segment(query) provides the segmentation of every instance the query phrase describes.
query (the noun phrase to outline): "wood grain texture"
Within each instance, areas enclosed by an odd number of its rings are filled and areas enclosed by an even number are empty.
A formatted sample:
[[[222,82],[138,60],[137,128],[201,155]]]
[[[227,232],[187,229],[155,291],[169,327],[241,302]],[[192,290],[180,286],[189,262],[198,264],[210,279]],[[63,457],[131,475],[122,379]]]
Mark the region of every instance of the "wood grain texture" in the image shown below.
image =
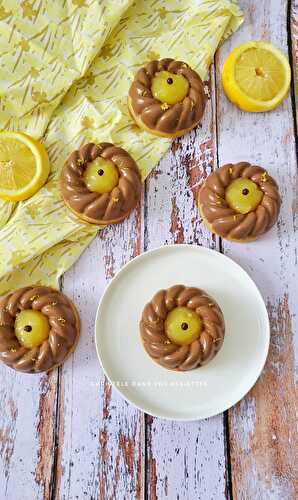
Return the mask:
[[[54,433],[56,414],[57,370],[47,375],[28,375],[17,373],[1,364],[0,372],[0,499],[27,499],[32,498],[33,491],[35,499],[49,498],[50,492],[51,476],[54,463]]]
[[[289,3],[290,7],[288,11],[291,19],[288,19],[288,26],[290,30],[289,36],[291,41],[291,49],[292,53],[288,55],[291,57],[292,64],[292,68],[294,81],[293,90],[295,100],[296,118],[296,126],[298,127],[298,94],[298,0],[291,0]]]
[[[143,229],[141,211],[139,206],[132,216],[122,224],[107,228],[99,234],[80,260],[64,278],[63,289],[77,304],[82,320],[82,330],[80,343],[72,358],[63,366],[61,379],[59,408],[58,459],[56,467],[55,499],[114,499],[133,498],[138,499],[143,498],[144,416],[132,406],[125,402],[105,378],[99,366],[95,349],[94,336],[94,323],[98,302],[110,278],[129,260],[141,252],[143,244],[142,239]]]
[[[295,407],[297,400],[297,338],[293,336],[297,329],[297,244],[297,210],[296,199],[297,169],[292,104],[290,95],[277,110],[269,113],[255,114],[243,113],[229,103],[218,84],[217,92],[218,156],[220,164],[242,160],[247,160],[265,166],[279,182],[282,198],[282,206],[278,224],[262,239],[253,244],[234,244],[223,241],[223,251],[247,270],[259,287],[267,304],[271,325],[271,345],[268,359],[261,377],[255,386],[245,398],[229,412],[231,465],[232,471],[233,498],[240,499],[254,498],[264,500],[295,499],[298,495],[297,453],[298,447]],[[244,0],[240,3],[246,13],[246,22],[241,30],[221,48],[217,55],[217,81],[219,81],[222,64],[227,54],[243,40],[268,38],[287,54],[287,1],[250,2]]]
[[[201,128],[180,140],[176,141],[169,152],[150,176],[146,183],[145,216],[145,249],[147,250],[163,245],[178,243],[190,243],[214,248],[218,247],[218,242],[205,228],[198,216],[196,201],[199,186],[212,170],[216,159],[216,148],[212,102],[209,100]],[[161,499],[186,499],[190,498],[216,500],[225,499],[226,483],[226,471],[223,415],[199,422],[170,422],[150,417],[147,421],[147,459],[148,465],[147,472],[148,494],[150,500]],[[209,87],[214,88],[211,81]]]

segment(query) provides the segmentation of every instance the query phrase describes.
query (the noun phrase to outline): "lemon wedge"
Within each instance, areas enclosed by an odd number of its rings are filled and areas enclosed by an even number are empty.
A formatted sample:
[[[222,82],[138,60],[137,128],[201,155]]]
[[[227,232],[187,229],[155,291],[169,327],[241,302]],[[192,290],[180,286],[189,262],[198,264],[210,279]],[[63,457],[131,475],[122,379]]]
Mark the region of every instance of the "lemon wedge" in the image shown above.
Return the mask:
[[[0,133],[0,198],[5,200],[14,201],[18,201],[27,199],[35,193],[43,186],[47,179],[50,171],[50,165],[48,156],[46,151],[40,142],[23,133],[17,132],[4,131]]]
[[[223,87],[227,97],[241,109],[250,112],[259,112],[272,110],[278,106],[284,98],[289,90],[291,78],[291,71],[289,63],[284,54],[270,43],[261,41],[252,41],[241,45],[230,54],[223,65],[222,76]]]

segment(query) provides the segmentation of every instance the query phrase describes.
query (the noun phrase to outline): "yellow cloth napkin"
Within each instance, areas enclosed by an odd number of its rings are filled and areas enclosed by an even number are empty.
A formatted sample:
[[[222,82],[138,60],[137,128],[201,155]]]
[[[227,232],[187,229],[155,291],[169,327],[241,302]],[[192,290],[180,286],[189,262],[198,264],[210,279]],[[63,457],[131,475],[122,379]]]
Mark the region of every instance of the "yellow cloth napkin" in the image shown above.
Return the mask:
[[[128,89],[137,69],[146,62],[157,58],[170,57],[186,61],[204,78],[218,45],[242,24],[242,14],[235,1],[231,0],[121,0],[20,0],[1,0],[0,6],[0,128],[24,131],[43,141],[51,159],[51,173],[46,186],[30,199],[17,205],[7,202],[0,202],[0,294],[27,284],[40,283],[56,286],[59,276],[70,267],[96,234],[97,228],[80,222],[65,207],[60,197],[58,183],[60,169],[69,154],[86,142],[108,141],[124,147],[137,161],[144,179],[170,145],[168,140],[157,138],[139,130],[130,117],[127,107]]]

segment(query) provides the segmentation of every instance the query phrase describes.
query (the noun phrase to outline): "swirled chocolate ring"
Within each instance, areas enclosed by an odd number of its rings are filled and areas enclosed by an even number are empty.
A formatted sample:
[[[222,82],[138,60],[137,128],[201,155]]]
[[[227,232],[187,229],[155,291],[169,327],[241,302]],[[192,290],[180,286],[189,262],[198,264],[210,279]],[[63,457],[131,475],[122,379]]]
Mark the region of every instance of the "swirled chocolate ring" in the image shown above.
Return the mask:
[[[68,208],[73,212],[81,219],[87,222],[99,225],[118,223],[125,219],[135,207],[140,197],[141,189],[141,180],[138,168],[134,160],[125,150],[110,143],[103,143],[99,144],[89,143],[72,153],[67,160],[61,172],[61,191],[63,199]],[[87,168],[94,162],[100,160],[105,160],[113,167],[113,176],[116,177],[116,182],[112,187],[110,191],[100,192],[93,191],[87,187],[84,174]],[[100,178],[104,174],[104,170],[99,166],[97,173]]]
[[[210,230],[217,235],[229,240],[239,242],[246,242],[255,240],[268,231],[276,222],[280,211],[281,199],[278,186],[276,182],[268,173],[264,168],[245,162],[241,162],[234,164],[227,164],[217,169],[209,175],[199,191],[198,200],[198,204],[201,215],[205,223]],[[241,193],[236,194],[245,208],[245,197],[249,196],[249,191],[248,187],[252,186],[252,191],[254,191],[255,201],[252,209],[240,210],[234,208],[227,195],[232,186],[236,186],[236,191],[243,187]]]
[[[63,363],[76,346],[80,332],[80,321],[78,313],[73,303],[61,292],[49,287],[33,286],[19,289],[0,299],[0,360],[5,364],[15,370],[28,373],[46,372]],[[20,343],[16,333],[16,324],[21,314],[29,311],[34,314],[40,315],[48,325],[48,335],[38,346],[26,347]],[[31,323],[23,327],[23,336],[32,330]]]
[[[151,301],[145,306],[140,323],[140,332],[142,341],[146,351],[156,362],[166,368],[181,371],[191,370],[205,365],[212,360],[223,344],[225,329],[223,314],[216,301],[204,291],[194,287],[186,287],[182,285],[175,285],[165,290],[161,290],[155,294]],[[196,316],[201,324],[200,332],[196,338],[183,345],[174,342],[168,337],[166,326],[167,318],[177,307],[187,311]],[[181,329],[186,332],[188,327],[187,322],[182,322]]]
[[[160,60],[153,60],[137,71],[129,92],[128,105],[132,116],[139,127],[155,135],[172,138],[182,136],[194,128],[200,121],[204,112],[206,101],[206,97],[203,83],[199,75],[184,62],[168,58]]]

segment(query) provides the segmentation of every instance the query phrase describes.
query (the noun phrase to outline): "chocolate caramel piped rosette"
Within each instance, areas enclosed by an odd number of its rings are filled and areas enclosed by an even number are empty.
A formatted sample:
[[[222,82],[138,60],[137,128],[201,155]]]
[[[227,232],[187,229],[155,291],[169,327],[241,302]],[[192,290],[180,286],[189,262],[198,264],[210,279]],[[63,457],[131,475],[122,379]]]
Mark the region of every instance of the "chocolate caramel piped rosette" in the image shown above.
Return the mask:
[[[193,287],[187,287],[183,285],[175,285],[167,289],[158,291],[144,308],[140,324],[141,339],[146,351],[154,361],[166,368],[181,371],[191,370],[205,365],[211,361],[220,349],[223,343],[225,331],[224,317],[220,308],[214,299],[203,290]]]
[[[281,199],[277,183],[264,168],[245,162],[241,162],[234,164],[227,164],[217,169],[209,175],[199,191],[198,200],[199,209],[206,226],[215,234],[229,240],[239,242],[246,242],[255,240],[268,231],[276,222],[280,211]]]
[[[139,200],[142,186],[139,170],[133,158],[124,149],[109,143],[102,143],[98,144],[88,143],[72,153],[66,161],[61,174],[61,194],[66,205],[79,219],[93,224],[102,225],[119,223],[129,216]]]
[[[80,320],[79,315],[74,305],[63,293],[50,287],[38,286],[31,286],[18,289],[0,299],[0,359],[3,363],[17,371],[29,373],[36,373],[48,371],[62,364],[75,348],[80,334]]]
[[[202,118],[206,102],[206,97],[203,83],[199,75],[184,62],[168,58],[160,60],[154,60],[139,69],[129,90],[128,105],[132,116],[139,127],[155,135],[171,138],[182,136],[198,125]]]

